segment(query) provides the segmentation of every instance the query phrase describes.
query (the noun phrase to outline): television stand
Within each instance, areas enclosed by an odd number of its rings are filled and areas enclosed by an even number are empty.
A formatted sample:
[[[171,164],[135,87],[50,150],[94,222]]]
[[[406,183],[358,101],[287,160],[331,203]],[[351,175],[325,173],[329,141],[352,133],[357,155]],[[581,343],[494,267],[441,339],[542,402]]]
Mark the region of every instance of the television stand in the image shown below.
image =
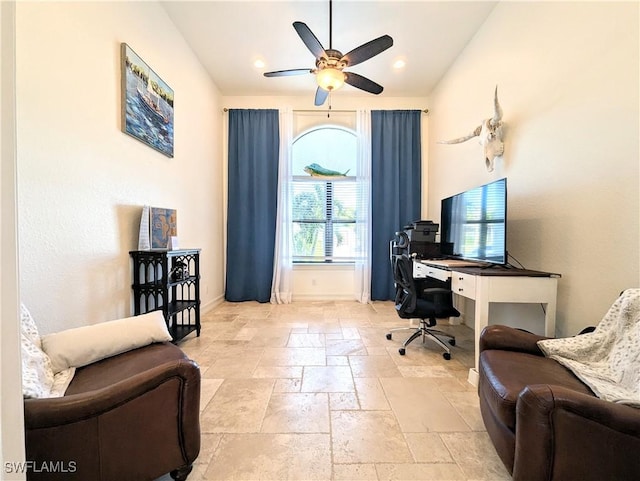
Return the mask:
[[[479,267],[444,265],[430,261],[422,261],[416,260],[413,265],[413,277],[417,279],[434,278],[443,281],[450,281],[452,290],[455,295],[475,301],[474,316],[474,351],[475,368],[470,369],[468,381],[477,386],[478,378],[479,335],[489,323],[489,304],[494,303],[528,303],[545,305],[544,332],[547,337],[555,337],[555,323],[558,274],[516,268],[502,269],[489,269]]]

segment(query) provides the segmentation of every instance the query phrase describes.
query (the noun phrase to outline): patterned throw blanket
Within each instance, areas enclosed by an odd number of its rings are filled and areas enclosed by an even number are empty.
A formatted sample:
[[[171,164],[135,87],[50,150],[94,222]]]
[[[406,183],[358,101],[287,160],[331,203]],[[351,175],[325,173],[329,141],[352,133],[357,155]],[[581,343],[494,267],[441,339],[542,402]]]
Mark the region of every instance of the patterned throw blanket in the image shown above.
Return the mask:
[[[590,387],[597,396],[604,400],[625,404],[640,408],[640,288],[625,290],[612,306],[593,332],[575,337],[544,340],[537,343],[545,355],[557,361],[569,369],[581,380]]]

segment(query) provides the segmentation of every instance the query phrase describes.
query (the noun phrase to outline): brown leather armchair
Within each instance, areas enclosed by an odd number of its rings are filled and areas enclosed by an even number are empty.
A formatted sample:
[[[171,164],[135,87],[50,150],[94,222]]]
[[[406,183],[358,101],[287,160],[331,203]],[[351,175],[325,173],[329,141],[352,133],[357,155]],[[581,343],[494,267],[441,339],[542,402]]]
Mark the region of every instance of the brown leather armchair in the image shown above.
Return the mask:
[[[640,480],[640,409],[621,404],[601,400],[570,371],[552,359],[545,358],[535,342],[546,338],[508,327],[495,325],[484,329],[480,337],[479,380],[478,389],[482,416],[488,433],[501,459],[515,481],[571,481]]]
[[[27,480],[102,481],[136,481],[153,480],[169,472],[174,480],[186,480],[200,449],[199,405],[200,399],[200,373],[198,365],[184,354],[181,349],[170,343],[156,343],[111,357],[78,369],[64,396],[59,398],[37,399],[25,399],[26,458],[29,462]]]

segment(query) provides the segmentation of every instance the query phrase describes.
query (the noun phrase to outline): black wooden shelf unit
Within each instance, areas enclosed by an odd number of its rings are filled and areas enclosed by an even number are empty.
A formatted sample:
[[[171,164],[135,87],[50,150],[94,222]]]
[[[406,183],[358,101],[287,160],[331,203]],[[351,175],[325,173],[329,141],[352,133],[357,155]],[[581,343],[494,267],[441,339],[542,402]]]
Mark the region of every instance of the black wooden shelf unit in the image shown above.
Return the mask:
[[[186,249],[176,250],[154,249],[146,250],[129,251],[133,261],[133,278],[134,314],[139,315],[153,310],[162,309],[169,331],[175,344],[193,331],[200,337],[200,280],[199,261],[200,249]]]

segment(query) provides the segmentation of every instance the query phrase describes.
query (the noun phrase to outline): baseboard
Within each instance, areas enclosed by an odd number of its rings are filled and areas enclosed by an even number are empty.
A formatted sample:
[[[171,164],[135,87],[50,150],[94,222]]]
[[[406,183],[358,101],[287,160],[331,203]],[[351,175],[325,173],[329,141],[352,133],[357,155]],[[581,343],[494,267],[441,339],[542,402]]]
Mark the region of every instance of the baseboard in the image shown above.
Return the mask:
[[[319,295],[313,294],[300,294],[292,296],[292,302],[317,301],[351,301],[358,302],[354,295],[350,294],[323,294]],[[225,301],[223,293],[215,298],[201,304],[201,312],[203,313],[211,310],[220,305]]]
[[[208,312],[224,302],[224,295],[222,294],[213,299],[201,304],[200,309],[202,314],[203,313]]]
[[[292,302],[301,301],[352,301],[357,302],[357,300],[353,294],[322,294],[318,295],[314,294],[294,294],[292,297]]]
[[[479,375],[478,371],[474,368],[469,369],[468,378],[468,383],[472,384],[473,386],[477,387],[479,382]]]

